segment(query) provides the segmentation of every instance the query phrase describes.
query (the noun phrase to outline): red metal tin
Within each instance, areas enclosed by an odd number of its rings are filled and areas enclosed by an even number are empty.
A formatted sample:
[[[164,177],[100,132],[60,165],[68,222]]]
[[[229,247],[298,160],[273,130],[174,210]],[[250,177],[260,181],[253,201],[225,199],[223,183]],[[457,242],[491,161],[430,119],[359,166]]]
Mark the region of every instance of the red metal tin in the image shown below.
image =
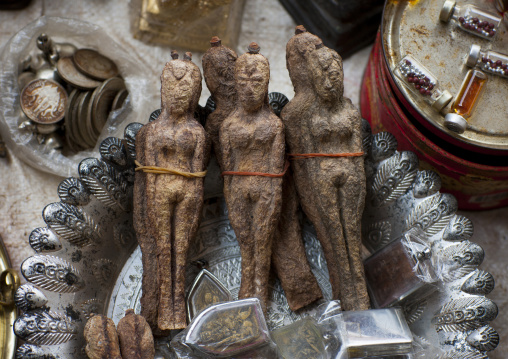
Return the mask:
[[[457,146],[451,141],[447,141],[422,124],[418,119],[419,113],[406,101],[401,101],[401,95],[396,89],[385,61],[380,33],[377,38],[368,62],[361,89],[360,101],[362,116],[371,123],[373,132],[389,131],[398,139],[398,150],[409,150],[415,152],[420,160],[420,168],[433,170],[440,174],[442,181],[442,191],[451,193],[457,198],[460,210],[479,210],[496,208],[508,205],[508,158],[503,151],[495,152],[490,149],[486,150],[475,146],[465,149],[461,146]]]

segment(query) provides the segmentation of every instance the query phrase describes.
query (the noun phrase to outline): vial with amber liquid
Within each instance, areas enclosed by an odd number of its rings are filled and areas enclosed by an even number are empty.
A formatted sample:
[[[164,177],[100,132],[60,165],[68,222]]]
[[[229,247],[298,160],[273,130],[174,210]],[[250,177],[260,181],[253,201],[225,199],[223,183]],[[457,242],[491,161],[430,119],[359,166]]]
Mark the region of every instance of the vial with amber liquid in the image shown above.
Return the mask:
[[[488,40],[492,40],[498,32],[498,28],[502,20],[497,14],[485,11],[471,4],[461,6],[457,6],[455,1],[447,0],[444,3],[439,16],[440,20],[444,22],[448,22],[453,18],[456,22],[460,29]]]
[[[467,127],[467,121],[471,116],[484,90],[487,80],[487,75],[482,71],[475,69],[468,70],[468,72],[451,107],[452,112],[447,114],[445,117],[444,124],[448,129],[457,133],[463,133]]]
[[[468,56],[466,60],[466,65],[473,67],[478,67],[484,71],[489,73],[508,78],[508,55],[504,54],[494,51],[489,50],[485,51],[482,51],[480,45],[472,45]]]

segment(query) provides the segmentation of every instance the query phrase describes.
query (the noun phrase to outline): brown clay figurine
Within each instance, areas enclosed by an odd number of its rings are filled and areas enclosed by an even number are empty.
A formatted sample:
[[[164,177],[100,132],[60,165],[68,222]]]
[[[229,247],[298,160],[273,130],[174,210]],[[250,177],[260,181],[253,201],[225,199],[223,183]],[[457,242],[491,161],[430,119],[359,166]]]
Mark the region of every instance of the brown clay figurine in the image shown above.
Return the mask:
[[[282,114],[295,182],[302,208],[315,227],[318,238],[323,248],[329,271],[334,299],[340,299],[344,310],[361,310],[369,308],[369,298],[367,293],[361,256],[361,235],[360,226],[365,197],[365,179],[362,148],[361,125],[361,117],[349,99],[343,97],[343,77],[342,60],[336,52],[324,46],[318,37],[307,32],[299,25],[295,35],[287,44],[287,66],[295,91],[295,97],[283,109]]]
[[[237,58],[235,66],[235,77],[237,96],[237,107],[223,122],[219,134],[224,170],[224,193],[229,212],[229,218],[240,246],[242,261],[242,276],[239,298],[256,297],[266,305],[268,298],[268,280],[270,267],[272,238],[281,212],[282,178],[285,167],[284,155],[285,151],[284,132],[281,120],[271,112],[268,101],[269,64],[267,59],[259,53],[259,46],[255,43],[250,43],[249,52]]]
[[[206,51],[202,58],[203,74],[208,88],[215,103],[216,108],[206,119],[205,129],[210,137],[219,166],[223,168],[222,161],[220,157],[221,153],[219,138],[219,133],[220,127],[224,119],[235,109],[236,99],[236,95],[234,75],[235,63],[238,56],[234,51],[222,45],[221,40],[215,36],[210,40],[211,48]]]
[[[276,274],[280,280],[291,309],[295,311],[322,297],[321,291],[307,261],[303,244],[301,230],[297,214],[299,204],[292,179],[288,171],[283,181],[283,189],[282,212],[273,241],[272,256],[272,264]],[[235,64],[238,55],[232,50],[222,45],[220,39],[215,36],[210,41],[211,47],[204,55],[202,60],[204,77],[217,108],[208,116],[205,127],[212,141],[219,164],[222,168],[222,164],[219,137],[219,131],[222,121],[236,108],[236,93],[234,76]]]
[[[173,60],[166,64],[161,77],[161,113],[156,120],[142,127],[136,137],[136,155],[138,163],[134,187],[134,226],[142,252],[143,274],[141,306],[141,312],[156,334],[160,334],[173,329],[186,328],[185,285],[185,272],[188,248],[197,231],[203,204],[203,185],[206,165],[208,160],[208,142],[204,129],[194,118],[193,114],[197,106],[201,90],[201,75],[198,67],[191,62],[191,53],[186,53],[183,60],[178,60],[178,53],[172,53]]]

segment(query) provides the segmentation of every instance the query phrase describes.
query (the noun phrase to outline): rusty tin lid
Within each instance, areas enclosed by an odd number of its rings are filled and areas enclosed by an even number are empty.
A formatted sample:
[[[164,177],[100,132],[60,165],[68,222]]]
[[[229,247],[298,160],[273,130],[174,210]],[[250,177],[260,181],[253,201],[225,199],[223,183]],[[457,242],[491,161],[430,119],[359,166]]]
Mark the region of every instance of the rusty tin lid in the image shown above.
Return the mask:
[[[448,129],[443,125],[446,114],[451,112],[451,107],[467,72],[472,68],[465,64],[473,44],[479,45],[482,51],[496,51],[508,55],[508,26],[501,25],[495,38],[490,41],[461,30],[453,18],[448,22],[440,22],[440,16],[445,0],[432,0],[400,1],[390,0],[386,2],[381,27],[385,59],[393,80],[407,101],[423,118],[418,121],[426,121],[436,129],[466,145],[471,145],[494,150],[500,150],[502,155],[508,148],[508,78],[489,74],[486,88],[473,114],[468,120],[468,127],[461,135]],[[451,93],[454,98],[439,112],[404,85],[403,81],[394,75],[395,68],[406,55],[411,55],[424,65],[438,79],[440,88]],[[470,4],[489,12],[496,13],[496,9],[492,1],[480,0],[474,2],[458,0],[455,5],[459,7]]]

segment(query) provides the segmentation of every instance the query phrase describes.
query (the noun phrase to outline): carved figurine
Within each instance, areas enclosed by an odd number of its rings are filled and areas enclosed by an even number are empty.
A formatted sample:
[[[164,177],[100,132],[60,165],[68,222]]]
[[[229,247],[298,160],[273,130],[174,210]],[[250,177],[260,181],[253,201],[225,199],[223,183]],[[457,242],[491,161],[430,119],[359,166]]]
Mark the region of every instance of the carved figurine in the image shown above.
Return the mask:
[[[349,99],[343,97],[343,77],[342,60],[336,52],[324,46],[318,37],[307,32],[302,26],[298,26],[295,34],[287,44],[287,66],[295,91],[295,96],[284,108],[281,116],[285,126],[285,131],[296,186],[303,210],[314,225],[320,242],[323,248],[329,271],[334,299],[340,299],[344,310],[361,310],[370,308],[361,256],[361,234],[360,227],[365,195],[365,178],[362,148],[361,117]]]
[[[322,297],[321,291],[307,261],[302,239],[301,230],[297,214],[299,204],[292,179],[288,172],[283,181],[282,213],[273,239],[272,262],[276,274],[280,280],[291,309],[295,311]],[[212,47],[204,54],[202,61],[204,77],[217,108],[207,117],[205,128],[213,144],[218,163],[223,168],[220,149],[219,132],[222,122],[236,107],[236,94],[234,74],[237,55],[234,51],[222,45],[219,37],[213,37],[210,42]]]
[[[222,161],[220,157],[221,153],[220,147],[219,134],[220,127],[224,119],[235,109],[236,101],[236,95],[234,75],[235,63],[238,56],[234,51],[225,46],[221,45],[221,40],[215,36],[210,40],[211,48],[206,51],[202,58],[203,74],[208,88],[215,103],[216,108],[206,119],[205,129],[210,137],[219,166],[223,169]]]
[[[167,63],[161,77],[161,113],[156,120],[142,127],[136,137],[136,155],[138,163],[134,186],[134,226],[142,252],[143,274],[141,306],[141,313],[156,333],[161,334],[173,329],[186,328],[185,285],[185,272],[188,248],[197,231],[203,204],[203,179],[208,158],[208,141],[204,129],[194,118],[193,114],[197,106],[201,90],[201,75],[198,67],[191,62],[191,53],[186,53],[183,60],[178,60],[178,53],[172,52],[173,60]]]
[[[235,77],[237,96],[237,107],[223,122],[219,133],[221,155],[224,167],[224,193],[229,212],[229,218],[240,246],[242,261],[242,276],[239,298],[256,297],[266,305],[268,300],[268,281],[271,257],[271,246],[274,233],[280,215],[282,200],[282,178],[285,166],[284,156],[285,152],[284,130],[281,120],[270,110],[268,99],[269,65],[268,60],[259,53],[259,46],[255,43],[250,43],[249,52],[237,58],[235,66]]]

